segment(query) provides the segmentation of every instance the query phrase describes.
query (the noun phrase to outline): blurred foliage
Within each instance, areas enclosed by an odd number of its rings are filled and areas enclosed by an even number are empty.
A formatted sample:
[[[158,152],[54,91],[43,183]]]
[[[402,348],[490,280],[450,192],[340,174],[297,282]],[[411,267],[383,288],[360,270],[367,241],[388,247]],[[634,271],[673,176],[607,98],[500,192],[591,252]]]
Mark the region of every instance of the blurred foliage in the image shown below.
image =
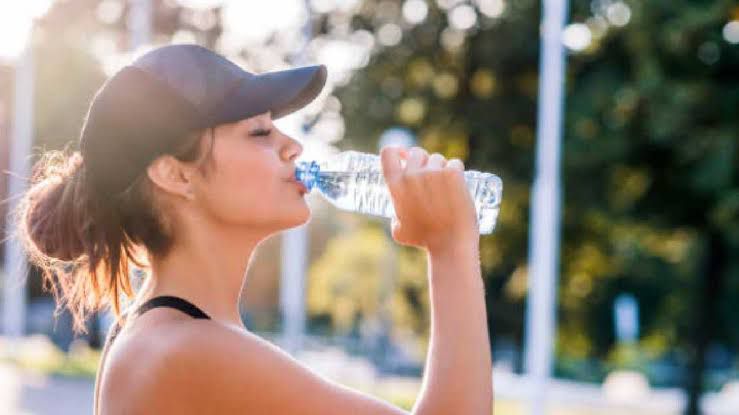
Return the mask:
[[[416,134],[419,144],[429,151],[463,159],[467,168],[495,172],[504,181],[504,197],[495,233],[481,239],[481,259],[485,277],[490,326],[493,338],[512,337],[520,346],[523,333],[523,315],[526,290],[526,254],[529,187],[533,157],[537,65],[538,5],[531,1],[507,2],[505,15],[497,20],[480,17],[480,28],[466,32],[449,28],[446,12],[430,1],[428,16],[418,25],[408,25],[400,15],[382,16],[367,2],[353,22],[354,28],[375,32],[377,27],[386,24],[398,24],[404,28],[402,41],[396,46],[380,49],[372,57],[367,67],[357,72],[350,82],[338,92],[347,126],[346,138],[339,144],[343,147],[375,151],[377,138],[385,128],[398,124],[410,127]]]
[[[316,319],[325,314],[339,334],[346,334],[355,328],[358,322],[382,316],[390,319],[394,328],[399,331],[410,330],[421,335],[419,347],[426,344],[429,321],[428,289],[426,275],[426,259],[424,254],[417,250],[393,246],[388,234],[374,224],[368,224],[339,235],[328,242],[322,254],[310,267],[307,300],[308,311]]]
[[[739,293],[739,225],[737,134],[739,130],[739,51],[720,36],[723,26],[738,14],[735,1],[677,2],[667,0],[644,2],[629,1],[630,21],[624,26],[608,25],[607,1],[571,1],[571,22],[585,22],[591,30],[592,42],[583,52],[569,55],[562,167],[564,189],[557,348],[558,359],[599,359],[621,367],[644,363],[617,349],[612,310],[614,297],[623,292],[634,293],[640,307],[640,326],[652,360],[674,356],[673,363],[683,365],[704,351],[706,342],[723,344],[736,352],[739,339],[737,308],[730,306]],[[374,151],[380,132],[394,124],[410,127],[426,150],[464,159],[467,168],[495,172],[503,179],[505,189],[498,230],[482,240],[489,319],[494,339],[508,337],[522,345],[527,253],[529,197],[534,157],[540,6],[537,1],[506,1],[503,15],[494,19],[478,14],[477,24],[466,31],[451,28],[447,11],[437,5],[450,2],[429,2],[429,15],[418,25],[409,24],[399,15],[380,14],[370,1],[355,18],[352,27],[373,32],[383,24],[396,24],[403,28],[401,43],[380,49],[338,94],[347,126],[346,137],[340,146]]]
[[[0,357],[0,361],[11,363],[23,369],[46,375],[70,376],[94,379],[99,363],[101,352],[90,348],[86,342],[78,340],[73,343],[69,352],[65,353],[51,342],[46,336],[34,335],[21,339],[18,344],[2,344],[3,353]]]

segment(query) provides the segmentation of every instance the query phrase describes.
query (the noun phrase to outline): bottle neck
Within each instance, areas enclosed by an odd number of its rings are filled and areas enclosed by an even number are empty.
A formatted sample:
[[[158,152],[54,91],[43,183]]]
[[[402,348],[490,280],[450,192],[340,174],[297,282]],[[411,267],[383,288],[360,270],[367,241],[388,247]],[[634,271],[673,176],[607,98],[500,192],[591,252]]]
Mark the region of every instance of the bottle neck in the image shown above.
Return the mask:
[[[308,191],[311,191],[315,185],[318,179],[318,175],[320,171],[319,164],[315,161],[305,162],[299,162],[296,168],[295,178],[305,186]]]

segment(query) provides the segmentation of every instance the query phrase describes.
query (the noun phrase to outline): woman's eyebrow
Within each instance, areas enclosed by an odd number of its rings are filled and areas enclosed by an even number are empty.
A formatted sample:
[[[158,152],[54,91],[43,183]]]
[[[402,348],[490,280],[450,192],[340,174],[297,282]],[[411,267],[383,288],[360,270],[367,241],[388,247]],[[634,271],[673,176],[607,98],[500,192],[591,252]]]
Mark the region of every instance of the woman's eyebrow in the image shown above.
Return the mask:
[[[248,120],[243,120],[242,124],[242,128],[246,128],[248,131],[261,130],[269,130],[272,128],[273,124],[270,119],[266,120],[261,119],[254,117],[256,118]]]
[[[272,129],[268,126],[259,125],[249,128],[250,131],[268,131]]]

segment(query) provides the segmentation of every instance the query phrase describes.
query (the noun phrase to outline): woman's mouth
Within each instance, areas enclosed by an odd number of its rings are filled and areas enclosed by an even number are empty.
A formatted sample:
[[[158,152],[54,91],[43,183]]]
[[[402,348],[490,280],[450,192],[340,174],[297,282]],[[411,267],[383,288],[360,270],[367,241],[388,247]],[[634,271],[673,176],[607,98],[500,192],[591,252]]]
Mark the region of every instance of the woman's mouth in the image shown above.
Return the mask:
[[[303,195],[307,193],[308,193],[308,191],[304,184],[297,180],[293,178],[293,179],[286,180],[291,183],[298,188],[299,192]]]

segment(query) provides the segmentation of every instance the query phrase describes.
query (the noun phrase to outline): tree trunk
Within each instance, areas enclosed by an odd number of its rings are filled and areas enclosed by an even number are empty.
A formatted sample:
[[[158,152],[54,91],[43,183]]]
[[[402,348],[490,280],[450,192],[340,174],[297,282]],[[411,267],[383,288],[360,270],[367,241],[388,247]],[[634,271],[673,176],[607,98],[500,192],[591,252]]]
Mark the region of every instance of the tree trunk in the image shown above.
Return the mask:
[[[703,390],[703,385],[705,365],[705,357],[708,346],[716,331],[716,322],[718,318],[716,305],[723,285],[723,272],[726,265],[726,257],[721,235],[718,231],[712,229],[708,235],[707,251],[705,255],[704,274],[698,276],[699,280],[694,305],[695,316],[692,329],[691,352],[689,367],[689,373],[686,386],[688,401],[685,411],[686,415],[699,415],[701,412],[699,403]]]

